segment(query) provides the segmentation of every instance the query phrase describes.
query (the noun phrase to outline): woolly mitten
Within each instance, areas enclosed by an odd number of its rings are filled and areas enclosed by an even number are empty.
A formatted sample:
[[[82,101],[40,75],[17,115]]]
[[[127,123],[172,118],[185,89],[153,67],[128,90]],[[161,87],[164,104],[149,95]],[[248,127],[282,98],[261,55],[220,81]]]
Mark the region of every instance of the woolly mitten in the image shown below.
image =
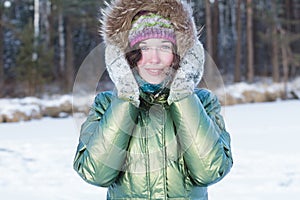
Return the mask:
[[[178,101],[184,98],[193,93],[196,86],[197,86],[201,79],[203,74],[204,60],[204,52],[203,45],[197,40],[192,48],[189,49],[181,60],[180,63],[180,67],[177,71],[170,88],[170,93],[168,99],[168,103],[169,105],[174,102]]]
[[[106,65],[109,75],[111,79],[114,83],[117,90],[117,94],[118,98],[129,101],[135,105],[137,108],[139,105],[139,88],[128,63],[124,55],[119,48],[113,45],[109,44],[107,44],[105,52],[105,59]]]

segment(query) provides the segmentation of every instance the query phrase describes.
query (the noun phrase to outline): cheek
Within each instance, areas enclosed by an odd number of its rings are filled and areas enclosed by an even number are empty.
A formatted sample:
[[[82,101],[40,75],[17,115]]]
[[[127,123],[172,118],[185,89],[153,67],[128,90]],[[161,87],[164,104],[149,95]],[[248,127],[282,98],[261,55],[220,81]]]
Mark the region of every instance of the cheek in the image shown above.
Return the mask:
[[[174,57],[174,55],[173,54],[169,54],[165,56],[164,57],[163,61],[164,59],[164,65],[169,66],[172,64]]]
[[[145,64],[146,62],[143,56],[142,55],[140,59],[137,63],[137,66],[141,66]]]

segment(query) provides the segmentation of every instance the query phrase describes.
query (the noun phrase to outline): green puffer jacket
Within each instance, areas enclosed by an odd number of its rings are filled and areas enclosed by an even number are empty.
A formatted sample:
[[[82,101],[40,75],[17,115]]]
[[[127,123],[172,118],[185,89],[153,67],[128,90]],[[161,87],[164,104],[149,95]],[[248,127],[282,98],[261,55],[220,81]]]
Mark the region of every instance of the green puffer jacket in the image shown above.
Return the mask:
[[[121,100],[114,96],[112,92],[104,92],[97,95],[89,116],[82,126],[79,143],[74,162],[74,168],[84,180],[91,184],[108,188],[107,199],[116,200],[164,200],[168,199],[177,200],[207,200],[207,186],[221,180],[229,171],[233,163],[230,147],[230,137],[225,128],[223,119],[220,113],[220,105],[215,95],[205,89],[197,89],[194,94],[170,105],[166,104],[166,99],[163,94],[157,99],[141,94],[141,106],[137,108],[127,101]]]

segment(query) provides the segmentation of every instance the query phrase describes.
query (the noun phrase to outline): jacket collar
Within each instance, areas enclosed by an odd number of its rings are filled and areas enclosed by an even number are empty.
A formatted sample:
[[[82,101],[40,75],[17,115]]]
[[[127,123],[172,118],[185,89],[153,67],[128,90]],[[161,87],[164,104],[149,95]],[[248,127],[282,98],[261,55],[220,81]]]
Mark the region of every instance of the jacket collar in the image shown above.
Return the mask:
[[[170,89],[168,88],[164,88],[164,89],[160,91],[161,92],[155,94],[153,93],[149,93],[145,92],[140,89],[140,100],[141,102],[140,107],[142,108],[149,109],[152,105],[157,104],[163,105],[166,106],[168,105],[167,100],[169,95]]]

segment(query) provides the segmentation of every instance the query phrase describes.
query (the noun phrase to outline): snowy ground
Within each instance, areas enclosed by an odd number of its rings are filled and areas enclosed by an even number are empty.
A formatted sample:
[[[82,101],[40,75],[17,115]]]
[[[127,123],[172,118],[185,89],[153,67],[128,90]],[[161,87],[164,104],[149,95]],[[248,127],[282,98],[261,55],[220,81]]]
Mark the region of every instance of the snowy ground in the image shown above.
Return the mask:
[[[300,110],[300,101],[282,101],[270,103],[248,104],[225,107],[224,112],[228,129],[232,138],[232,148],[234,159],[234,166],[228,176],[217,184],[209,187],[209,196],[211,200],[263,200],[270,199],[274,200],[285,199],[294,200],[299,199],[300,193],[300,122],[299,118]],[[43,118],[45,119],[18,123],[0,124],[0,189],[1,199],[16,200],[79,200],[83,199],[88,200],[105,199],[105,189],[95,187],[84,182],[72,169],[72,162],[77,144],[78,136],[78,126],[72,118],[59,119]]]

